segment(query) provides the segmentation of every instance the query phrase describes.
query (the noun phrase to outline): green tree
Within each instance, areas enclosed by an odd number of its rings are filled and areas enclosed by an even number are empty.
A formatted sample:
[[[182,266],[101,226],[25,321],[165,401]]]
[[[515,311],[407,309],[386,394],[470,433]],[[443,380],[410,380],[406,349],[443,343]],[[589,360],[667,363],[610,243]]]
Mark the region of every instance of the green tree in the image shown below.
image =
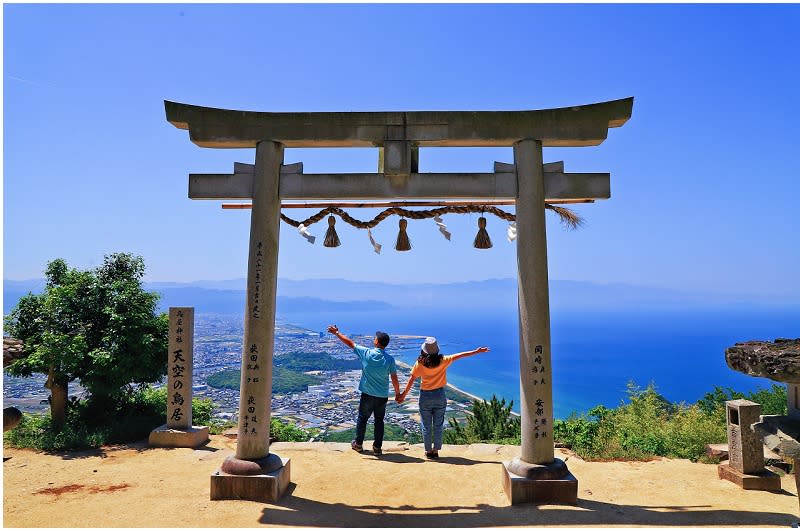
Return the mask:
[[[141,282],[145,271],[143,258],[125,253],[116,253],[105,257],[103,264],[94,270],[84,271],[68,267],[63,259],[52,260],[47,266],[45,291],[40,295],[29,294],[21,299],[5,320],[7,333],[23,341],[26,356],[8,366],[6,370],[15,376],[29,376],[34,373],[48,374],[46,386],[51,390],[50,408],[53,425],[60,430],[66,419],[68,383],[77,379],[89,392],[91,405],[98,411],[105,411],[109,403],[148,383],[158,382],[166,373],[168,320],[167,314],[157,314],[158,293],[144,291]]]
[[[466,424],[462,426],[453,418],[449,418],[449,425],[451,429],[446,431],[444,435],[447,443],[452,444],[466,444],[476,442],[489,442],[518,443],[521,436],[521,425],[520,418],[511,414],[511,410],[513,406],[513,400],[507,406],[504,399],[499,400],[493,395],[490,401],[473,400]]]

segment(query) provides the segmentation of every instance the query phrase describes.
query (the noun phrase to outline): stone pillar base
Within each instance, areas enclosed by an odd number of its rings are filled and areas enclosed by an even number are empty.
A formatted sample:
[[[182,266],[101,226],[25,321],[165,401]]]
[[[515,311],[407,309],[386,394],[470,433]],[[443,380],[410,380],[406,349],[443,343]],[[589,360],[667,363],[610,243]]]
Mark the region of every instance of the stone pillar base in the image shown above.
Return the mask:
[[[748,490],[761,490],[778,492],[782,490],[780,476],[772,471],[765,469],[757,474],[746,474],[733,468],[726,462],[718,465],[718,475],[720,479],[724,479],[733,482],[743,489]]]
[[[150,434],[148,440],[149,446],[158,447],[171,447],[196,448],[206,443],[209,439],[209,428],[206,426],[193,426],[185,430],[181,430],[170,428],[165,424],[153,430]]]
[[[551,504],[562,504],[577,505],[578,480],[564,467],[564,475],[557,479],[531,479],[516,474],[509,469],[513,461],[503,461],[502,475],[504,491],[512,505],[524,503]]]
[[[270,503],[278,501],[285,493],[290,482],[290,458],[280,458],[283,465],[278,469],[268,473],[252,475],[239,475],[229,474],[219,469],[211,475],[210,500],[236,499]]]

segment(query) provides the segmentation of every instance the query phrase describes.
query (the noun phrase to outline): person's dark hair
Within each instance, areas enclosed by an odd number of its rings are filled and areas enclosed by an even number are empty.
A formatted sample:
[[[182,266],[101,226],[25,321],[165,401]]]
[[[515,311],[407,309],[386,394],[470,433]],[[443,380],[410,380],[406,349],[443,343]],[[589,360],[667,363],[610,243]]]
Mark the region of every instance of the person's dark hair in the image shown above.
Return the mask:
[[[421,350],[417,361],[427,368],[435,368],[441,363],[443,356],[439,353],[434,354],[430,354],[423,350]]]
[[[390,341],[390,337],[387,333],[379,331],[375,334],[377,340],[379,344],[382,348],[386,348],[388,345]]]

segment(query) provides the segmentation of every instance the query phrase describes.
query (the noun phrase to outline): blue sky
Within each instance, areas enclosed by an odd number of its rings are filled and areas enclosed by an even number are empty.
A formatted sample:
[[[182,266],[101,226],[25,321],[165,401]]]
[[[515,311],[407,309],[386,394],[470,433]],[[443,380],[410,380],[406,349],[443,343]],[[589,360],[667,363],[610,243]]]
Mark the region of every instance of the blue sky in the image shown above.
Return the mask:
[[[548,213],[548,246],[550,278],[621,283],[723,293],[762,294],[787,299],[800,297],[798,227],[798,122],[800,5],[200,5],[4,4],[3,277],[9,279],[41,278],[46,262],[58,256],[83,269],[99,264],[105,254],[124,250],[145,256],[149,281],[223,279],[245,276],[249,220],[248,211],[223,211],[217,201],[190,201],[186,196],[188,173],[230,173],[234,162],[253,162],[254,150],[212,150],[197,147],[164,119],[163,99],[207,106],[261,111],[518,110],[577,105],[634,96],[633,118],[596,148],[545,149],[545,161],[564,160],[568,172],[611,172],[612,200],[575,207],[588,223],[578,231],[568,232]],[[472,249],[478,216],[444,216],[454,238],[445,242],[432,221],[410,221],[411,253],[394,252],[397,217],[384,222],[372,233],[385,248],[375,256],[364,232],[337,222],[342,246],[332,250],[321,246],[325,223],[311,227],[319,242],[311,247],[290,227],[283,224],[278,275],[288,278],[340,278],[397,282],[443,282],[516,276],[515,247],[505,240],[506,223],[490,216],[491,251]],[[511,149],[428,149],[421,150],[421,171],[490,171],[494,160],[512,162]],[[286,162],[304,161],[306,172],[376,171],[377,150],[287,150]],[[350,214],[369,219],[376,211],[359,210]]]

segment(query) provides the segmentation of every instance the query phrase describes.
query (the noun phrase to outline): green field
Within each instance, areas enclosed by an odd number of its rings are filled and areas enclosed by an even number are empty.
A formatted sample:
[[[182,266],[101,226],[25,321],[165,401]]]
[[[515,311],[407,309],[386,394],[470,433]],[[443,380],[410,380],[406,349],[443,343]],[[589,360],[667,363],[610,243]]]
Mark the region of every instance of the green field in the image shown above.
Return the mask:
[[[321,383],[323,378],[313,375],[303,374],[308,371],[323,370],[345,371],[362,368],[358,359],[348,360],[342,360],[334,358],[328,353],[313,353],[293,352],[274,357],[273,383],[272,392],[276,394],[285,394],[302,392],[306,391],[308,386]],[[207,384],[212,387],[239,390],[241,374],[239,369],[227,369],[210,375],[207,379]]]
[[[385,423],[384,441],[406,441],[412,444],[422,442],[422,438],[420,434],[407,433],[402,427],[393,424]],[[351,428],[346,430],[328,433],[321,439],[327,442],[351,442],[355,437],[355,428]],[[374,440],[374,427],[372,423],[367,425],[364,445],[367,449],[371,447],[371,441]]]
[[[273,371],[273,376],[272,390],[273,394],[285,394],[302,392],[306,391],[308,386],[319,384],[323,379],[316,376],[310,375],[276,366]],[[239,369],[227,369],[210,375],[206,380],[208,385],[212,387],[239,390],[241,374]]]
[[[351,359],[338,359],[325,352],[293,352],[280,355],[274,357],[274,365],[295,371],[304,372],[317,370],[330,371],[337,371],[341,372],[351,370],[357,370],[361,369],[361,361],[355,358]]]

